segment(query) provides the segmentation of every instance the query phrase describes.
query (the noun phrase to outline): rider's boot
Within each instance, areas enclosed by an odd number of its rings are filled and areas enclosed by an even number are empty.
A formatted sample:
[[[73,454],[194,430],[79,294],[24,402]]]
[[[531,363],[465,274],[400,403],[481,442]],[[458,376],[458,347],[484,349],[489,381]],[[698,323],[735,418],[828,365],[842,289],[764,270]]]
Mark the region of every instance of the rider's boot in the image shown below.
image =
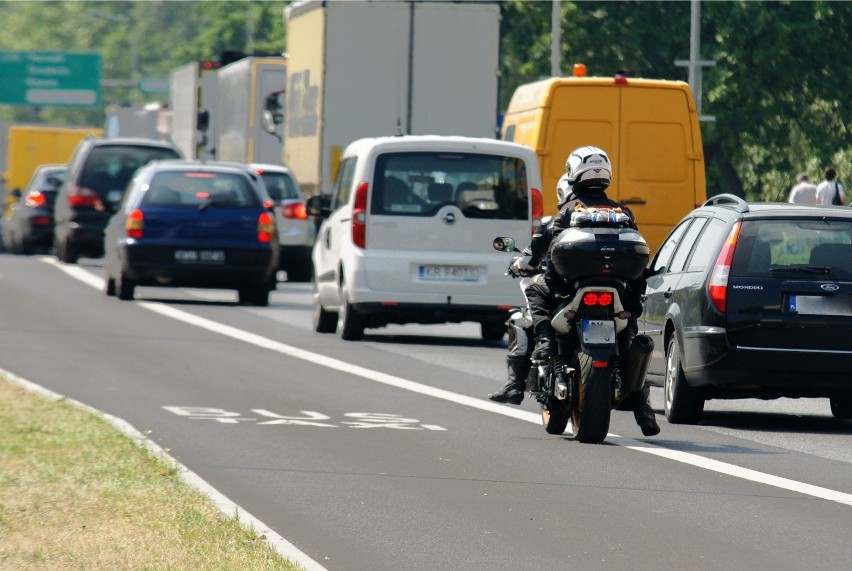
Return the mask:
[[[650,388],[646,383],[642,389],[632,394],[633,408],[634,417],[644,436],[653,436],[659,434],[660,428],[655,419],[655,413],[650,402]]]
[[[498,391],[489,395],[490,400],[503,403],[518,405],[523,401],[526,384],[526,379],[529,373],[531,365],[529,359],[525,357],[509,357],[507,360],[508,379],[505,385]]]

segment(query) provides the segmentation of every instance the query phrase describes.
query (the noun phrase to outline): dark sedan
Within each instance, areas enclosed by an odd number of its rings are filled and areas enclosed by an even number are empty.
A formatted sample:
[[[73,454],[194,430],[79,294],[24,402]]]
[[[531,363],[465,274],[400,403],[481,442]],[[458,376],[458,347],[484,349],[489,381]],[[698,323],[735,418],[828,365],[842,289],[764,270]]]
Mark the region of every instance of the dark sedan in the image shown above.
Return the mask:
[[[38,252],[48,252],[52,249],[54,227],[53,208],[58,190],[66,170],[66,165],[58,164],[40,165],[34,173],[28,185],[23,192],[16,188],[12,191],[19,199],[13,204],[3,225],[3,237],[5,245],[11,253],[28,255]]]
[[[730,195],[720,195],[686,216],[668,236],[650,266],[640,329],[655,338],[655,349],[649,369],[649,380],[664,385],[666,417],[672,423],[694,423],[700,420],[706,399],[771,398],[828,398],[833,416],[852,420],[852,217],[852,208],[747,202]]]
[[[190,161],[156,161],[139,170],[130,184],[118,210],[108,223],[105,234],[105,293],[126,300],[133,299],[136,286],[180,287],[236,289],[240,303],[262,306],[268,305],[269,293],[274,286],[279,256],[279,245],[271,201],[258,178],[241,167],[226,163]]]

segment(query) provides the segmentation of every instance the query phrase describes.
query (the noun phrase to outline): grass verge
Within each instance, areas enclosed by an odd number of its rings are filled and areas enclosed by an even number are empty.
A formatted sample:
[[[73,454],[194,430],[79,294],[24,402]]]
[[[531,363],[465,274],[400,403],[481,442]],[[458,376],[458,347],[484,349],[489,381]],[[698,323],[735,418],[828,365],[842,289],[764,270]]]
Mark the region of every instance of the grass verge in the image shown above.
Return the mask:
[[[207,496],[182,481],[176,468],[152,454],[96,415],[65,402],[57,402],[28,391],[0,376],[0,569],[31,570],[60,569],[276,570],[295,571],[300,569],[271,548],[261,536],[219,512]]]

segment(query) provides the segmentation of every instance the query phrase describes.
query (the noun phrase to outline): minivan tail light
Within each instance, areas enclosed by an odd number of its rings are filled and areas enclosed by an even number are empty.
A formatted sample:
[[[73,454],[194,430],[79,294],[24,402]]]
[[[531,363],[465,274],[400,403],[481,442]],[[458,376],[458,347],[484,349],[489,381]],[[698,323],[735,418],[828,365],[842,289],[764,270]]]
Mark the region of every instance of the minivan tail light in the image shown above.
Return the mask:
[[[97,194],[93,189],[83,186],[75,185],[71,190],[68,196],[68,200],[69,204],[72,208],[89,207],[95,208],[99,210],[103,210],[103,204]]]
[[[741,225],[741,222],[737,222],[732,228],[716,260],[708,285],[708,294],[713,305],[720,312],[725,313],[726,309],[727,293],[727,288],[731,263]]]
[[[543,215],[543,197],[540,190],[534,188],[531,189],[532,209],[532,234],[534,234],[541,222]]]
[[[282,206],[281,211],[282,216],[286,219],[303,220],[307,219],[306,207],[304,203],[300,202],[292,202]]]
[[[129,238],[138,239],[142,239],[144,232],[144,215],[140,209],[135,209],[129,213],[125,223],[126,234]]]
[[[354,245],[362,249],[366,248],[366,215],[367,205],[368,183],[365,181],[359,184],[356,191],[352,216],[352,240]]]
[[[257,240],[261,243],[270,243],[274,234],[274,224],[272,216],[267,212],[263,212],[258,216],[257,233]]]

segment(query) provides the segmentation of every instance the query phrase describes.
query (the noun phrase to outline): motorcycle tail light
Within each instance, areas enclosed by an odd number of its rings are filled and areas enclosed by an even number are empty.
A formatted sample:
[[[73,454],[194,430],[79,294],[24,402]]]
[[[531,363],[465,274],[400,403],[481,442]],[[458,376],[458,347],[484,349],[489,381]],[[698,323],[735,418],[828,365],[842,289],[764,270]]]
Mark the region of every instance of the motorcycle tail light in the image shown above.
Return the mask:
[[[609,292],[603,291],[605,292],[586,292],[583,296],[582,301],[584,305],[591,306],[599,306],[606,307],[613,304],[613,295]]]
[[[125,223],[126,234],[129,238],[138,239],[142,239],[144,232],[144,215],[140,209],[135,209],[129,213]]]

